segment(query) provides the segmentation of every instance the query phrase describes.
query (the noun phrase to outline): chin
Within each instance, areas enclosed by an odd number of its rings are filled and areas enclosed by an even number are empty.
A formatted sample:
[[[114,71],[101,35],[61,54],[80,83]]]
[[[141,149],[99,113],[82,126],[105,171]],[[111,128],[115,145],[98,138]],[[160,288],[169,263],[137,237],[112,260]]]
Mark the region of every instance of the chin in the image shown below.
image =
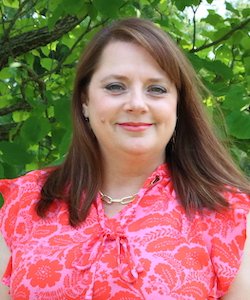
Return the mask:
[[[148,155],[154,153],[156,153],[155,150],[150,147],[146,146],[138,145],[131,145],[131,147],[126,147],[125,151],[128,153],[130,153],[134,155]]]

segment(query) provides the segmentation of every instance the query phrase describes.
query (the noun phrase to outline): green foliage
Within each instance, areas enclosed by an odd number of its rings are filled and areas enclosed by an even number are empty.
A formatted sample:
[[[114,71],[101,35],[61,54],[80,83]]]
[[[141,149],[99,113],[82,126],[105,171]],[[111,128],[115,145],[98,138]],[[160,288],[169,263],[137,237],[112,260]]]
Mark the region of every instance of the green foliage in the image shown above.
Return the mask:
[[[199,19],[197,13],[201,0],[170,1],[152,0],[117,0],[111,1],[99,0],[87,1],[55,0],[51,1],[47,0],[31,1],[3,0],[0,12],[0,125],[0,177],[14,177],[32,169],[60,163],[67,152],[71,135],[70,102],[76,64],[83,49],[88,41],[99,28],[115,19],[131,16],[138,16],[150,19],[171,35],[182,48],[193,64],[198,74],[215,97],[204,100],[208,107],[211,117],[218,128],[220,135],[226,144],[230,141],[231,152],[236,161],[245,172],[250,176],[250,151],[249,147],[250,135],[249,99],[250,77],[250,41],[249,37],[250,21],[250,8],[241,1],[226,1],[226,15],[222,15],[212,6],[213,0],[207,0],[207,4],[211,4],[206,17]],[[14,52],[18,49],[25,49],[20,52]],[[69,25],[62,29],[62,25]]]

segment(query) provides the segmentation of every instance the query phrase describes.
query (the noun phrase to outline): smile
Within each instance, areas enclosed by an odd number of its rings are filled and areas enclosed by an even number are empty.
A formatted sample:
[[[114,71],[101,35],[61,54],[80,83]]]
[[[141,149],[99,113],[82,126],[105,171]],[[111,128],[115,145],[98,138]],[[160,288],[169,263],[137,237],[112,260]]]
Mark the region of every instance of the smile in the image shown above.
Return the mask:
[[[117,125],[125,130],[129,131],[138,132],[143,131],[149,128],[154,124],[150,123],[136,122],[125,122],[123,123],[117,123]]]

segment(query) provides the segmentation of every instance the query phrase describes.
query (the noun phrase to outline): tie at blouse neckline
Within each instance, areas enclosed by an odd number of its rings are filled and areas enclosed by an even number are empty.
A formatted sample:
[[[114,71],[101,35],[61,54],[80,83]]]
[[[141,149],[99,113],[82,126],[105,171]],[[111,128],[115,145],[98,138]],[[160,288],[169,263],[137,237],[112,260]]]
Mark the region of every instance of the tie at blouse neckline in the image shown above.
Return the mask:
[[[75,268],[82,271],[89,271],[91,275],[91,282],[88,287],[85,297],[85,300],[91,300],[93,297],[93,292],[96,272],[99,260],[103,252],[106,241],[114,241],[116,244],[117,257],[117,261],[118,271],[121,278],[126,282],[131,283],[135,282],[138,278],[143,269],[139,262],[133,254],[130,247],[129,242],[124,232],[120,227],[115,232],[108,228],[101,230],[100,235],[96,236],[93,242],[94,245],[91,251],[89,259],[89,263],[83,266],[75,265]]]

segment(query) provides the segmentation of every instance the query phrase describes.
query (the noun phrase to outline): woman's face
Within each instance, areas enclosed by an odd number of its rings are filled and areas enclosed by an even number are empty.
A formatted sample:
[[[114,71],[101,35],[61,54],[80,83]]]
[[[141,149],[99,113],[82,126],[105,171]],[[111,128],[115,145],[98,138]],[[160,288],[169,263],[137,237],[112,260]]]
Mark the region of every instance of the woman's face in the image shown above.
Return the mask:
[[[89,118],[90,125],[99,143],[102,155],[107,156],[111,156],[125,154],[138,155],[158,159],[162,163],[165,159],[165,148],[173,133],[176,122],[177,100],[177,91],[175,86],[151,55],[142,47],[133,43],[118,41],[114,41],[109,43],[104,49],[97,68],[93,75],[88,88],[87,95],[87,102],[84,106],[85,116]]]

